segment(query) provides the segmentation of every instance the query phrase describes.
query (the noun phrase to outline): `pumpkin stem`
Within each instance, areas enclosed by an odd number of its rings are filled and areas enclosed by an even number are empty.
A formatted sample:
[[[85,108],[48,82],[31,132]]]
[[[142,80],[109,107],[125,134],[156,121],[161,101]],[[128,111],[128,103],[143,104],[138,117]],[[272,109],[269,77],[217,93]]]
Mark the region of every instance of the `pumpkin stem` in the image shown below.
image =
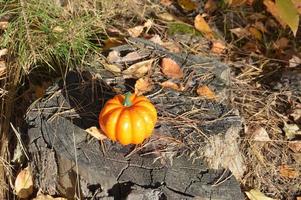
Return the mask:
[[[125,92],[125,98],[123,104],[123,105],[128,107],[132,105],[132,103],[130,99],[131,95],[132,95],[131,92],[127,92],[126,94]]]

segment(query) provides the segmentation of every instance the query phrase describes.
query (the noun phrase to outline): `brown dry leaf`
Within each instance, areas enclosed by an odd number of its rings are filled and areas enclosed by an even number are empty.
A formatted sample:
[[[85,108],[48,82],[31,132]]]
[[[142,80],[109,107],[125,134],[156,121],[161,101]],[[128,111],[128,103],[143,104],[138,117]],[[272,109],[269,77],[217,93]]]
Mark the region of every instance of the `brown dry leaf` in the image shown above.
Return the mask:
[[[217,1],[215,0],[208,0],[205,5],[204,8],[205,11],[210,13],[215,11],[216,9],[217,11],[218,6],[217,5]]]
[[[4,30],[7,29],[9,22],[7,21],[0,21],[0,30]]]
[[[152,64],[154,60],[155,59],[151,59],[149,60],[143,61],[136,63],[132,65],[128,68],[122,72],[125,75],[132,76],[130,77],[140,78],[144,76],[151,68]]]
[[[297,197],[296,200],[301,200],[301,197]]]
[[[273,45],[274,49],[277,49],[282,50],[288,47],[289,41],[286,37],[282,37],[276,41]]]
[[[121,57],[119,52],[114,50],[115,51],[111,51],[108,55],[107,58],[108,62],[112,63],[117,62],[121,60]]]
[[[160,0],[160,3],[165,6],[170,6],[173,2],[173,0]]]
[[[33,190],[33,180],[32,173],[30,167],[27,167],[25,168],[19,172],[15,181],[15,189],[16,195],[20,198],[27,198],[32,194]]]
[[[152,82],[150,78],[144,77],[146,78],[141,78],[136,81],[135,86],[135,94],[140,95],[141,95],[152,90],[153,87]]]
[[[259,44],[258,44],[253,41],[250,41],[246,43],[242,48],[243,50],[259,54],[261,54],[261,50],[260,49]]]
[[[274,16],[276,20],[280,23],[283,28],[287,27],[286,26],[286,23],[281,19],[280,14],[276,5],[272,0],[264,0],[263,2],[266,7],[267,7],[267,11]]]
[[[254,27],[249,27],[248,30],[252,36],[256,39],[260,41],[262,40],[262,34],[259,30]]]
[[[301,61],[300,57],[293,55],[293,56],[289,61],[289,66],[290,68],[294,68],[300,65],[301,63]]]
[[[252,189],[252,190],[245,192],[247,196],[250,200],[275,200],[272,198],[268,197],[257,189]]]
[[[151,38],[148,40],[151,41],[157,44],[162,45],[163,45],[163,41],[161,40],[160,36],[156,34],[157,35],[155,35]]]
[[[291,150],[295,153],[301,152],[301,141],[289,141],[288,146]]]
[[[112,72],[116,73],[120,73],[121,71],[121,67],[117,65],[105,63],[104,65],[103,63],[104,68]]]
[[[182,78],[183,76],[183,72],[181,68],[175,61],[170,58],[163,58],[161,63],[162,71],[167,77],[172,78]]]
[[[119,45],[123,44],[122,39],[111,37],[107,39],[104,41],[104,44],[103,49],[109,49],[113,47],[119,46]]]
[[[299,172],[294,169],[294,168],[287,165],[282,165],[280,166],[279,167],[279,172],[282,177],[289,178],[297,178],[299,176]]]
[[[192,0],[177,0],[178,4],[185,10],[188,11],[192,11],[196,9],[198,5],[197,4],[197,3]]]
[[[198,14],[195,18],[194,23],[195,28],[199,31],[208,39],[214,39],[215,37],[214,38],[214,33],[213,31],[205,20],[202,16],[203,15]]]
[[[139,37],[142,33],[144,30],[144,28],[148,29],[145,31],[148,32],[148,31],[151,27],[153,24],[152,20],[148,19],[144,24],[145,25],[140,25],[129,29],[127,30],[130,36],[133,37]]]
[[[93,126],[89,128],[85,130],[85,131],[91,135],[92,136],[99,140],[103,140],[107,138],[104,134],[101,133],[101,132],[97,127]]]
[[[179,91],[183,91],[185,89],[183,85],[180,85],[169,80],[162,82],[160,85],[165,88],[169,88]]]
[[[202,97],[205,97],[207,99],[215,99],[216,97],[215,93],[207,86],[203,85],[205,86],[200,86],[197,90],[197,94]]]
[[[35,88],[35,96],[38,98],[42,98],[44,95],[46,91],[46,89],[42,86],[36,85]]]
[[[167,41],[169,42],[165,42],[161,45],[170,51],[171,52],[176,53],[180,53],[181,51],[181,47],[178,43],[171,41]]]
[[[246,37],[250,35],[250,32],[245,28],[234,28],[229,30],[239,38]]]
[[[212,52],[216,54],[220,54],[225,53],[226,48],[225,43],[219,40],[215,40],[217,41],[213,41],[211,49],[211,53]]]
[[[127,30],[130,36],[133,37],[139,37],[142,33],[144,29],[144,26],[140,25],[135,27],[134,27]]]
[[[61,197],[57,197],[55,198],[49,195],[39,194],[38,196],[32,199],[33,200],[68,200],[65,198]]]
[[[8,49],[4,48],[5,49],[1,49],[0,52],[0,58],[3,56],[7,55],[8,51]]]

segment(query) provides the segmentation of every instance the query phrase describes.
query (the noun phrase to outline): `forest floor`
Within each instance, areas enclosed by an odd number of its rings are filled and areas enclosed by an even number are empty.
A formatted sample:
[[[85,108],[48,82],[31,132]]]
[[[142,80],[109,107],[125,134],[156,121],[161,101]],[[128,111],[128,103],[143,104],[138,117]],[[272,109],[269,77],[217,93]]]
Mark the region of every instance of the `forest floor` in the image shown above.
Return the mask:
[[[95,0],[82,1],[78,0],[66,1],[57,1],[22,0],[18,1],[0,1],[0,54],[1,138],[0,199],[4,199],[12,191],[14,178],[24,164],[13,164],[17,158],[14,154],[16,144],[19,140],[14,133],[21,123],[30,103],[44,96],[46,90],[56,79],[64,77],[69,70],[80,70],[90,68],[92,72],[98,66],[114,73],[120,74],[122,70],[109,62],[121,58],[115,55],[106,56],[102,53],[113,47],[128,43],[128,37],[141,38],[153,41],[172,52],[184,52],[217,59],[231,68],[231,84],[228,90],[229,95],[228,102],[230,106],[238,110],[240,115],[245,120],[239,139],[240,149],[244,162],[244,175],[237,178],[243,191],[247,193],[250,199],[261,199],[265,196],[274,199],[301,199],[301,65],[300,30],[294,35],[288,27],[279,23],[275,17],[270,14],[271,5],[260,1],[228,5],[222,1],[209,0],[205,2],[184,0],[125,1]],[[185,89],[180,81],[190,77],[183,77],[177,69],[171,69],[171,80],[164,82],[162,86],[181,93]],[[129,74],[138,73],[134,90],[141,94],[151,91],[151,82],[137,71],[131,71]],[[208,99],[219,97],[218,92],[207,86],[201,86],[197,91],[198,95]],[[170,63],[166,63],[171,68],[175,67]],[[143,65],[150,65],[147,60]],[[183,78],[175,81],[179,77]]]

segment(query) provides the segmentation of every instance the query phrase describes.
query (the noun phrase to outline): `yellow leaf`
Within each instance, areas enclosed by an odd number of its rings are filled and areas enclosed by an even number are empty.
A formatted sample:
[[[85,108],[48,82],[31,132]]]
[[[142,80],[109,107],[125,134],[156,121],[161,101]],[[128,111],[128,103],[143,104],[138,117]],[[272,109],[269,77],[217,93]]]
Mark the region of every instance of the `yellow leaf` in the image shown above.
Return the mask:
[[[66,198],[58,197],[55,198],[49,195],[40,194],[35,198],[32,200],[68,200]]]
[[[266,196],[261,192],[257,189],[253,189],[247,192],[245,192],[249,199],[252,200],[273,200],[275,199]]]
[[[15,189],[16,195],[20,198],[26,198],[30,196],[32,194],[33,190],[33,178],[32,176],[30,167],[26,167],[26,168],[19,172],[19,173],[17,176],[15,183]]]
[[[283,18],[280,18],[280,14],[277,7],[273,1],[271,0],[264,0],[263,2],[266,7],[267,7],[267,11],[270,12],[281,25],[284,29],[286,27],[286,23],[281,19]]]
[[[276,0],[275,2],[279,13],[280,18],[288,25],[293,32],[293,33],[295,37],[298,29],[299,21],[299,17],[298,12],[291,0]]]
[[[214,37],[214,33],[208,24],[203,17],[200,14],[196,16],[194,21],[194,25],[196,29],[202,33],[203,33],[204,36],[208,39],[213,39]]]
[[[299,0],[292,0],[292,2],[297,10],[300,15],[301,13],[301,1]]]
[[[188,11],[192,11],[196,9],[197,7],[197,3],[191,0],[179,0],[177,1],[180,6],[185,10]]]

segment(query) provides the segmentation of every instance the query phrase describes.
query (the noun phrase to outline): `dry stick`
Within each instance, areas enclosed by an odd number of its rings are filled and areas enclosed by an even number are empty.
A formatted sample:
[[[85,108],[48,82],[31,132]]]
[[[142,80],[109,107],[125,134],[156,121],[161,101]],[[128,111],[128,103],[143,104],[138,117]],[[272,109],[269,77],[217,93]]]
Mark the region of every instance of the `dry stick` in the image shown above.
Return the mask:
[[[24,23],[26,31],[26,35],[28,42],[28,43],[30,50],[33,54],[33,59],[35,62],[36,58],[36,53],[34,49],[32,44],[32,40],[30,36],[28,19],[26,14],[24,10],[25,6],[25,4],[24,0],[20,0],[21,8],[21,13],[24,20]],[[24,71],[27,72],[29,71],[29,66],[25,65],[24,67],[25,67]]]

